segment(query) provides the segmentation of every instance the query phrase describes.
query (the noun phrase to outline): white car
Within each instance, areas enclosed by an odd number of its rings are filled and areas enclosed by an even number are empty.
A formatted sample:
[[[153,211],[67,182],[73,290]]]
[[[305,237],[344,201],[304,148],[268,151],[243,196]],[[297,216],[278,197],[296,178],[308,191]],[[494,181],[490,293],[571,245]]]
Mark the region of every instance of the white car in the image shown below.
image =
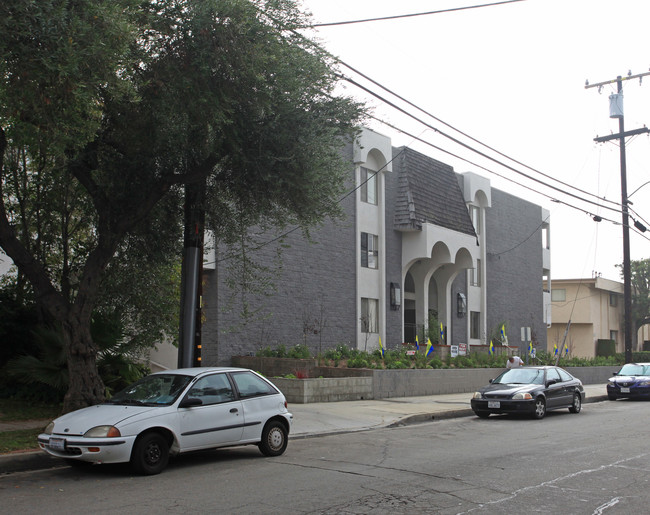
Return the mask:
[[[272,383],[251,370],[236,368],[189,368],[156,373],[145,377],[116,394],[105,403],[71,412],[54,420],[38,438],[39,447],[52,455],[66,459],[70,463],[112,463],[129,462],[136,471],[143,474],[158,474],[164,469],[170,456],[191,451],[237,445],[256,444],[265,456],[279,456],[286,450],[293,416],[288,412],[286,398]]]

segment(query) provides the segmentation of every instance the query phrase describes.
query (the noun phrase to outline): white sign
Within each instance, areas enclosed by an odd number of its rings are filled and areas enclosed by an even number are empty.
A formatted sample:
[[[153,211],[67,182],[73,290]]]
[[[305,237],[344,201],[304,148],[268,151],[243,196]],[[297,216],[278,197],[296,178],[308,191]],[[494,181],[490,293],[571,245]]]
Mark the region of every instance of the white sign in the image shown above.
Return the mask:
[[[461,356],[466,356],[467,354],[467,344],[465,343],[459,343],[458,348],[458,354]]]
[[[451,345],[451,357],[454,358],[458,356],[458,353],[459,349],[458,345]]]
[[[531,340],[531,328],[529,327],[521,327],[521,340],[522,342],[526,342]]]

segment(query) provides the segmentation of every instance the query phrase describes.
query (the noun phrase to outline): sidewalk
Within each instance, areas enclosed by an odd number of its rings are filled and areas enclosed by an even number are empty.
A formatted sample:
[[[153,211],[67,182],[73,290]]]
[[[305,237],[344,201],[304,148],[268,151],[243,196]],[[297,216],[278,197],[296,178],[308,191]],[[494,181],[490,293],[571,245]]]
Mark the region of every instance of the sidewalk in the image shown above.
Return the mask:
[[[289,404],[289,410],[293,413],[294,419],[290,439],[315,437],[336,434],[369,430],[473,415],[470,405],[471,392],[443,395],[393,398],[389,399],[335,402],[329,403]],[[57,467],[63,464],[62,460],[50,456],[41,450],[0,455],[0,474]],[[605,384],[584,385],[586,397],[584,403],[605,401],[607,397]],[[0,431],[44,427],[48,421],[27,421],[23,423],[0,423]]]

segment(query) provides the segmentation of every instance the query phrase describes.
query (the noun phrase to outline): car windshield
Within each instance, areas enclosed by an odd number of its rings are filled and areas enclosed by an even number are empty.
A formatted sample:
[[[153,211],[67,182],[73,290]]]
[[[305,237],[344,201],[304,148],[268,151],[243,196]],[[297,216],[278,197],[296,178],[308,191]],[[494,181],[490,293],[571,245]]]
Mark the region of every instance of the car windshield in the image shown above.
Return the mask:
[[[621,369],[617,375],[632,376],[650,376],[650,365],[630,364],[625,364]]]
[[[143,378],[117,393],[107,402],[111,404],[128,405],[166,406],[175,402],[178,397],[192,379],[191,376],[172,374],[155,374]]]
[[[518,369],[510,369],[502,373],[502,374],[492,381],[492,384],[544,384],[544,371],[541,369],[536,369],[520,368]]]

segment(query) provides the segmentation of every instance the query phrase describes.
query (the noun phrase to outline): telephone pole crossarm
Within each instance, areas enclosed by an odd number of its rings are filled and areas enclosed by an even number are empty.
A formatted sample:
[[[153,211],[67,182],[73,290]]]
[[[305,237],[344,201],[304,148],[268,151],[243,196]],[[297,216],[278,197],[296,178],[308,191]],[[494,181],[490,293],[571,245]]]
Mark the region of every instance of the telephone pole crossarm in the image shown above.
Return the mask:
[[[611,84],[616,84],[620,81],[630,80],[638,78],[642,80],[642,77],[650,75],[650,71],[644,73],[632,75],[628,75],[627,77],[619,77],[616,79],[606,81],[598,83],[592,84],[587,83],[585,86],[585,89],[596,87],[600,87]]]
[[[636,129],[624,132],[625,133],[612,134],[608,136],[598,137],[594,138],[594,141],[600,143],[616,139],[624,138],[650,132],[650,128],[644,127],[642,128]]]

